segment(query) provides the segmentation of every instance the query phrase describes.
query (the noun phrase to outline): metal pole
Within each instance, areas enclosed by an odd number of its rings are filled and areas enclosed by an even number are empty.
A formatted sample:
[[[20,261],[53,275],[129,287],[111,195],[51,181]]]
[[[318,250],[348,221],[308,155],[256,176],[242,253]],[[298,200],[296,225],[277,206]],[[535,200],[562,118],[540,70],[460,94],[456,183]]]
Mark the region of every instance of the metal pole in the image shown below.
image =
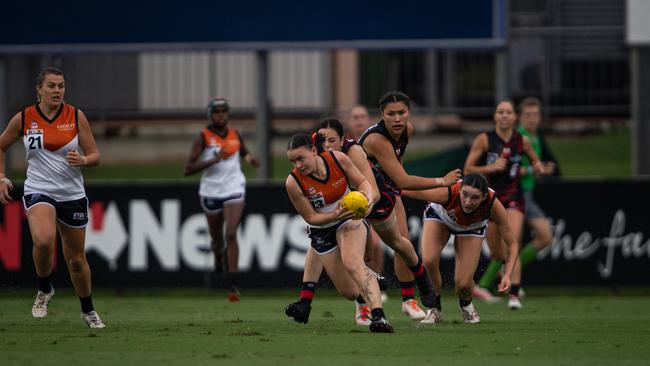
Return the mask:
[[[650,175],[650,144],[647,143],[650,141],[650,107],[647,102],[650,97],[650,72],[647,67],[641,67],[650,63],[650,47],[639,46],[632,48],[631,55],[631,91],[632,143],[631,159],[632,163],[633,174],[638,175]]]
[[[438,112],[438,92],[439,94],[438,85],[438,73],[437,54],[437,50],[433,49],[426,51],[426,71],[427,89],[428,93],[427,98],[429,102],[429,107],[431,111],[432,116],[435,116]]]
[[[258,170],[258,178],[262,180],[270,180],[272,177],[272,159],[270,142],[271,138],[269,98],[268,91],[268,67],[268,51],[259,49],[256,53],[258,78],[257,107],[256,117],[257,123],[257,138],[258,154],[261,164]]]
[[[0,57],[0,125],[1,129],[0,133],[5,130],[9,122],[8,110],[7,105],[7,90],[8,86],[7,79],[6,66],[6,62],[4,58]],[[5,153],[5,175],[11,179],[12,167],[12,162],[10,150],[9,148]]]

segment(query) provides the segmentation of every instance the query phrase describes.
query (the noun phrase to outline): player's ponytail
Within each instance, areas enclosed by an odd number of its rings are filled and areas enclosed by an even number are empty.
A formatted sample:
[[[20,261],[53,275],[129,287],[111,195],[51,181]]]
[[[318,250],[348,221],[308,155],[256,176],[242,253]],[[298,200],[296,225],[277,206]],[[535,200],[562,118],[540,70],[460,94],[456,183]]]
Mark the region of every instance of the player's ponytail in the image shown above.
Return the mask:
[[[487,178],[483,174],[477,173],[469,173],[463,177],[462,181],[461,186],[470,186],[480,190],[484,196],[488,193],[488,189],[489,187]]]
[[[312,135],[313,146],[315,146],[317,151],[319,154],[325,151],[324,144],[325,140],[325,136],[324,135],[317,132],[313,132]]]
[[[309,134],[302,132],[293,135],[290,138],[287,145],[287,150],[291,150],[299,148],[304,146],[309,149],[316,147],[317,152],[321,153],[325,151],[324,146],[325,137],[322,135],[316,132]]]

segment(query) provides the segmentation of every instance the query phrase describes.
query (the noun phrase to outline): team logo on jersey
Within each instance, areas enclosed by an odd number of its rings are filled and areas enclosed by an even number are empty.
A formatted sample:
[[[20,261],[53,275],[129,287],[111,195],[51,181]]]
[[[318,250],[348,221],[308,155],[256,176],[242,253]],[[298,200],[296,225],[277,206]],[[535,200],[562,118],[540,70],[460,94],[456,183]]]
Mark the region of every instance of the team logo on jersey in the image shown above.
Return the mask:
[[[452,221],[457,222],[456,211],[454,210],[447,210],[447,215]]]
[[[309,196],[309,200],[310,200],[314,208],[318,209],[319,208],[323,208],[325,205],[325,199],[321,191],[317,193]]]
[[[38,123],[36,121],[32,121],[31,124],[30,128],[33,129],[37,129],[38,127]]]
[[[333,187],[336,188],[340,186],[341,184],[345,183],[345,178],[343,177],[333,182]]]
[[[307,191],[308,193],[308,194],[312,195],[315,194],[316,190],[314,187],[309,187]]]
[[[69,122],[65,123],[57,124],[56,126],[58,130],[66,131],[67,130],[73,130],[75,127],[75,123],[73,122]]]

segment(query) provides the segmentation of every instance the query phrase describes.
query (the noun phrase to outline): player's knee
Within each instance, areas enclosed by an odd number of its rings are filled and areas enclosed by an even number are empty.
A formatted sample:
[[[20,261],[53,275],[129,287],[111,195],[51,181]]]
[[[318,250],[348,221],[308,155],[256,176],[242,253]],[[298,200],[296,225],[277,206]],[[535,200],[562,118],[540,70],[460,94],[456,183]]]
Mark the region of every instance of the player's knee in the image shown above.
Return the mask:
[[[349,300],[355,300],[359,295],[358,291],[355,290],[357,289],[348,288],[350,289],[339,289],[339,293],[344,297]]]
[[[470,278],[461,278],[463,277],[455,279],[455,285],[456,289],[459,294],[466,293],[467,291],[471,291],[471,289],[473,285],[472,279]]]
[[[236,231],[232,231],[234,232],[227,232],[226,235],[226,239],[229,244],[234,243],[236,244],[237,242],[237,236]]]
[[[33,244],[34,248],[38,251],[45,252],[52,252],[54,247],[55,237],[48,235],[34,235],[33,238]]]
[[[73,272],[82,272],[84,269],[86,265],[86,260],[84,256],[75,256],[68,259],[68,266],[70,271]]]
[[[428,269],[436,269],[438,266],[439,259],[434,257],[435,256],[423,256],[422,259],[423,265]]]
[[[365,265],[354,258],[342,258],[342,262],[347,271],[353,276],[353,277],[359,275],[362,271],[364,266]]]

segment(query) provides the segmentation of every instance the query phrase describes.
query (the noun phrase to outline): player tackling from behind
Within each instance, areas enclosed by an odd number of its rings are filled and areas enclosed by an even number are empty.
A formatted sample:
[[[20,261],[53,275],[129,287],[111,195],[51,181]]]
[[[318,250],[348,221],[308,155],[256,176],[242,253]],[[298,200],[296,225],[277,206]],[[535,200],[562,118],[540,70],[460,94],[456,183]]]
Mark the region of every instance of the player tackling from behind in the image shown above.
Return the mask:
[[[459,306],[463,319],[467,323],[478,323],[480,318],[472,303],[473,278],[481,255],[481,246],[486,234],[488,219],[492,222],[507,246],[505,273],[498,287],[499,292],[505,293],[510,287],[510,276],[516,263],[518,244],[509,225],[506,210],[497,198],[494,191],[488,188],[488,181],[482,174],[472,173],[450,187],[418,191],[402,191],[405,196],[429,202],[424,211],[422,238],[422,254],[424,263],[430,271],[438,294],[442,291],[442,284],[439,267],[440,256],[450,237],[453,233],[456,260],[454,269],[455,289],[459,299]],[[442,308],[439,301],[434,307],[429,309],[422,323],[435,324],[442,321]]]

